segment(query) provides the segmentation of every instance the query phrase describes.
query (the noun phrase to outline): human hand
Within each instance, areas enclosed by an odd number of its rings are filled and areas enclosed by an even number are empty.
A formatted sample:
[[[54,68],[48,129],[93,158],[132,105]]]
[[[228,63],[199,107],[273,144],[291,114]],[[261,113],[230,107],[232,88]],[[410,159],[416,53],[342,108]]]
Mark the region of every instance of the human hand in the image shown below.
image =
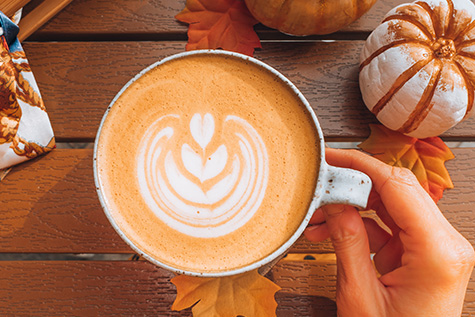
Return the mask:
[[[472,246],[444,217],[432,199],[420,185],[413,173],[403,168],[392,167],[376,159],[357,151],[326,149],[327,163],[337,166],[352,168],[366,173],[373,181],[373,195],[379,195],[385,206],[377,214],[391,231],[391,234],[381,228],[374,219],[362,218],[354,207],[342,205],[327,205],[317,210],[305,232],[307,239],[316,242],[331,238],[337,259],[337,286],[336,301],[339,316],[460,316],[467,286],[475,261],[475,254]],[[370,257],[370,251],[374,253],[374,267]]]

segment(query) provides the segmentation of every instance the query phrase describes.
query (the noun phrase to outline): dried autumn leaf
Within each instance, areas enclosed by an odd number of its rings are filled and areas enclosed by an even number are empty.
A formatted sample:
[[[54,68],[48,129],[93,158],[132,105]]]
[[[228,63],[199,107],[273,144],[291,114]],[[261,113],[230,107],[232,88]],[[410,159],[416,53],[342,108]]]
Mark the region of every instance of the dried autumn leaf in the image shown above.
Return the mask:
[[[185,50],[206,49],[212,49],[221,48],[227,50],[241,53],[252,56],[255,48],[261,48],[261,44],[259,38],[252,27],[259,22],[250,14],[243,0],[187,0],[185,9],[174,17],[178,20],[189,24],[188,33],[188,43]]]
[[[454,155],[441,139],[437,137],[433,137],[424,139],[419,139],[407,136],[398,132],[393,131],[381,125],[375,125],[370,125],[371,133],[370,137],[359,145],[360,148],[389,165],[408,168],[413,172],[423,187],[436,202],[443,196],[443,191],[447,188],[454,188],[449,174],[444,164],[447,160],[453,159]]]
[[[194,305],[192,311],[194,317],[228,317],[244,316],[248,317],[259,316],[259,317],[274,316],[277,306],[274,296],[276,292],[280,290],[280,287],[258,273],[256,270],[245,273],[232,276],[216,278],[206,278],[182,275],[178,275],[170,280],[177,287],[177,296],[172,306],[172,310],[182,310]]]

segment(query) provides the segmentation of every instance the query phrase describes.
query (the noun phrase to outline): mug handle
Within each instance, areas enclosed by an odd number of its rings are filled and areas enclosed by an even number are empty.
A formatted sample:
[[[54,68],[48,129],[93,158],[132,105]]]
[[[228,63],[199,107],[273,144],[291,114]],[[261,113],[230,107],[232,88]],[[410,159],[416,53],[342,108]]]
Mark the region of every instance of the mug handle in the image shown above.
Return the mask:
[[[329,204],[342,204],[351,205],[361,209],[366,208],[372,185],[371,179],[364,173],[352,169],[336,167],[329,165],[325,162],[325,166],[323,169],[326,173],[323,179],[323,193],[318,207]],[[272,261],[259,268],[258,271],[261,275],[267,274],[271,269],[287,252],[283,252],[282,254]]]
[[[332,166],[325,163],[327,168],[326,177],[320,206],[330,204],[340,204],[351,205],[362,209],[366,208],[372,185],[371,179],[365,173],[351,169]]]

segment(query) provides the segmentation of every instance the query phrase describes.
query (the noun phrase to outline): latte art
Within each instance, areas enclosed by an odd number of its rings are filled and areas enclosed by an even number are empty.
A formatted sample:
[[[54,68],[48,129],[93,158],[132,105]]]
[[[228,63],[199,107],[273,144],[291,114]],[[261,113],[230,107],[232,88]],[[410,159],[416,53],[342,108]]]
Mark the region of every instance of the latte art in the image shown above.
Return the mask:
[[[161,62],[134,79],[116,98],[103,121],[96,144],[96,167],[98,191],[107,215],[116,229],[137,252],[160,265],[189,272],[205,273],[230,272],[266,258],[286,243],[299,227],[306,216],[314,196],[320,163],[320,138],[313,121],[302,102],[291,87],[274,73],[249,60],[223,53],[210,54],[197,52]]]
[[[167,115],[159,118],[149,127],[140,143],[137,164],[137,170],[140,192],[149,208],[164,222],[172,228],[187,235],[203,238],[212,238],[222,236],[238,229],[250,220],[259,208],[263,200],[267,185],[269,171],[267,151],[261,136],[246,120],[234,115],[228,115],[222,120],[217,122],[211,113],[201,114],[195,113],[189,122],[184,122],[184,118],[178,115]],[[190,128],[185,132],[178,132],[185,125]],[[217,132],[218,128],[221,132],[221,139]]]

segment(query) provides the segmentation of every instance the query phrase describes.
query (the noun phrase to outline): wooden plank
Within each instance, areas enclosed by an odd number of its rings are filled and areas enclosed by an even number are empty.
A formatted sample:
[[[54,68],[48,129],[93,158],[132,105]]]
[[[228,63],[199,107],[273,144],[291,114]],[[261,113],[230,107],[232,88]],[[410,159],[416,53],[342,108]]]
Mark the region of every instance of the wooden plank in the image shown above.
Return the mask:
[[[13,169],[0,184],[0,248],[2,252],[41,252],[86,253],[90,250],[97,253],[107,253],[112,250],[131,253],[130,249],[118,236],[103,213],[96,195],[92,172],[92,150],[61,150],[57,149],[47,155],[25,163]]]
[[[101,262],[88,261],[80,262],[63,262],[49,261],[41,262],[31,261],[19,262],[1,261],[0,266],[0,296],[2,300],[0,307],[0,316],[21,315],[31,316],[42,315],[94,316],[103,315],[130,316],[134,315],[151,316],[191,316],[190,310],[184,313],[172,312],[170,308],[176,293],[176,289],[169,281],[173,274],[143,261]]]
[[[171,311],[171,305],[175,297],[176,289],[169,281],[173,274],[144,261],[119,261],[115,262],[75,261],[31,261],[27,262],[4,261],[0,263],[0,296],[2,300],[0,307],[1,316],[22,315],[30,316],[34,315],[101,316],[105,315],[124,316],[191,316],[191,309],[180,312]],[[318,311],[318,316],[334,316],[336,309],[334,302],[326,298],[312,296],[278,293],[276,297],[279,305],[276,316],[314,316]]]
[[[184,50],[184,43],[178,43],[126,42],[104,43],[85,42],[83,43],[32,43],[24,45],[27,54],[35,76],[40,87],[57,140],[93,140],[99,124],[105,110],[113,98],[121,88],[125,84],[137,73],[147,66],[164,57]]]
[[[158,34],[167,37],[180,35],[185,36],[187,25],[176,21],[174,17],[184,8],[185,0],[119,0],[112,2],[108,0],[76,0],[31,37],[32,40],[42,39],[49,39],[80,36],[87,37],[103,34],[110,36],[116,36],[125,37],[129,35],[141,36]],[[383,17],[393,6],[410,1],[404,0],[379,0],[369,12],[349,26],[340,31],[345,32],[370,32],[380,23]],[[282,37],[282,35],[258,25],[257,29],[261,38],[270,36],[269,33],[274,34],[273,37]]]
[[[315,317],[337,317],[337,312],[335,301],[326,297],[301,295],[297,294],[289,294],[281,292],[276,293],[276,299],[278,304],[277,311],[277,317],[300,317],[304,316]]]
[[[282,260],[272,269],[273,281],[282,287],[281,294],[301,296],[315,296],[329,300],[336,300],[336,264],[335,260],[327,259],[313,261],[309,260],[303,261],[288,261]],[[475,313],[475,272],[473,272],[467,289],[462,316],[473,316]]]
[[[0,11],[6,15],[7,17],[11,17],[19,10],[29,2],[31,0],[3,0],[0,4]]]
[[[55,15],[68,5],[72,0],[49,0],[45,1],[39,5],[27,15],[22,18],[19,24],[20,30],[18,34],[18,38],[21,42],[28,37],[37,30]]]
[[[292,254],[278,262],[272,269],[272,278],[282,288],[281,293],[294,294],[304,296],[315,296],[327,298],[335,300],[336,284],[336,257],[334,253],[325,254],[319,255],[313,260],[296,259]]]
[[[25,48],[48,110],[56,136],[59,141],[82,140],[93,140],[104,111],[121,87],[137,73],[150,64],[164,57],[184,50],[184,42],[70,42],[68,43],[26,43]],[[256,53],[256,57],[274,67],[290,79],[304,94],[316,112],[327,140],[349,140],[366,138],[369,133],[368,123],[377,123],[375,118],[363,104],[358,83],[358,61],[363,41],[346,42],[264,43],[263,49]],[[443,138],[454,140],[470,138],[474,141],[475,116],[444,133]]]
[[[57,149],[46,155],[15,167],[0,184],[0,252],[29,252],[78,253],[131,253],[130,249],[117,235],[102,212],[95,190],[92,171],[92,150],[63,150]],[[475,244],[475,227],[471,224],[475,223],[475,198],[473,194],[475,181],[475,148],[461,148],[452,150],[457,158],[448,162],[447,167],[452,177],[455,188],[446,192],[439,205],[447,218],[465,237]],[[290,252],[311,253],[332,252],[332,245],[327,241],[320,244],[313,244],[301,238]]]
[[[169,280],[173,275],[146,262],[0,262],[0,272],[7,287],[0,290],[4,305],[0,306],[0,311],[3,315],[16,314],[67,314],[80,315],[95,314],[145,315],[190,316],[190,309],[183,312],[173,312],[170,308],[174,298],[176,290]],[[279,304],[278,316],[288,316],[289,313],[310,316],[312,311],[320,311],[319,316],[329,316],[330,314],[320,315],[323,308],[333,313],[335,309],[334,302],[326,298],[315,296],[290,296],[278,293],[277,298]]]
[[[183,312],[172,312],[170,308],[177,291],[169,281],[173,274],[144,261],[118,261],[114,262],[104,261],[0,261],[0,268],[0,295],[2,299],[0,314],[5,316],[14,315],[63,315],[86,316],[94,315],[191,316],[189,309]],[[281,261],[273,270],[273,279],[283,289],[275,295],[278,303],[277,316],[336,316],[335,295],[335,264],[328,261]],[[474,303],[475,285],[473,277],[468,287],[462,316],[469,316],[475,313]]]

